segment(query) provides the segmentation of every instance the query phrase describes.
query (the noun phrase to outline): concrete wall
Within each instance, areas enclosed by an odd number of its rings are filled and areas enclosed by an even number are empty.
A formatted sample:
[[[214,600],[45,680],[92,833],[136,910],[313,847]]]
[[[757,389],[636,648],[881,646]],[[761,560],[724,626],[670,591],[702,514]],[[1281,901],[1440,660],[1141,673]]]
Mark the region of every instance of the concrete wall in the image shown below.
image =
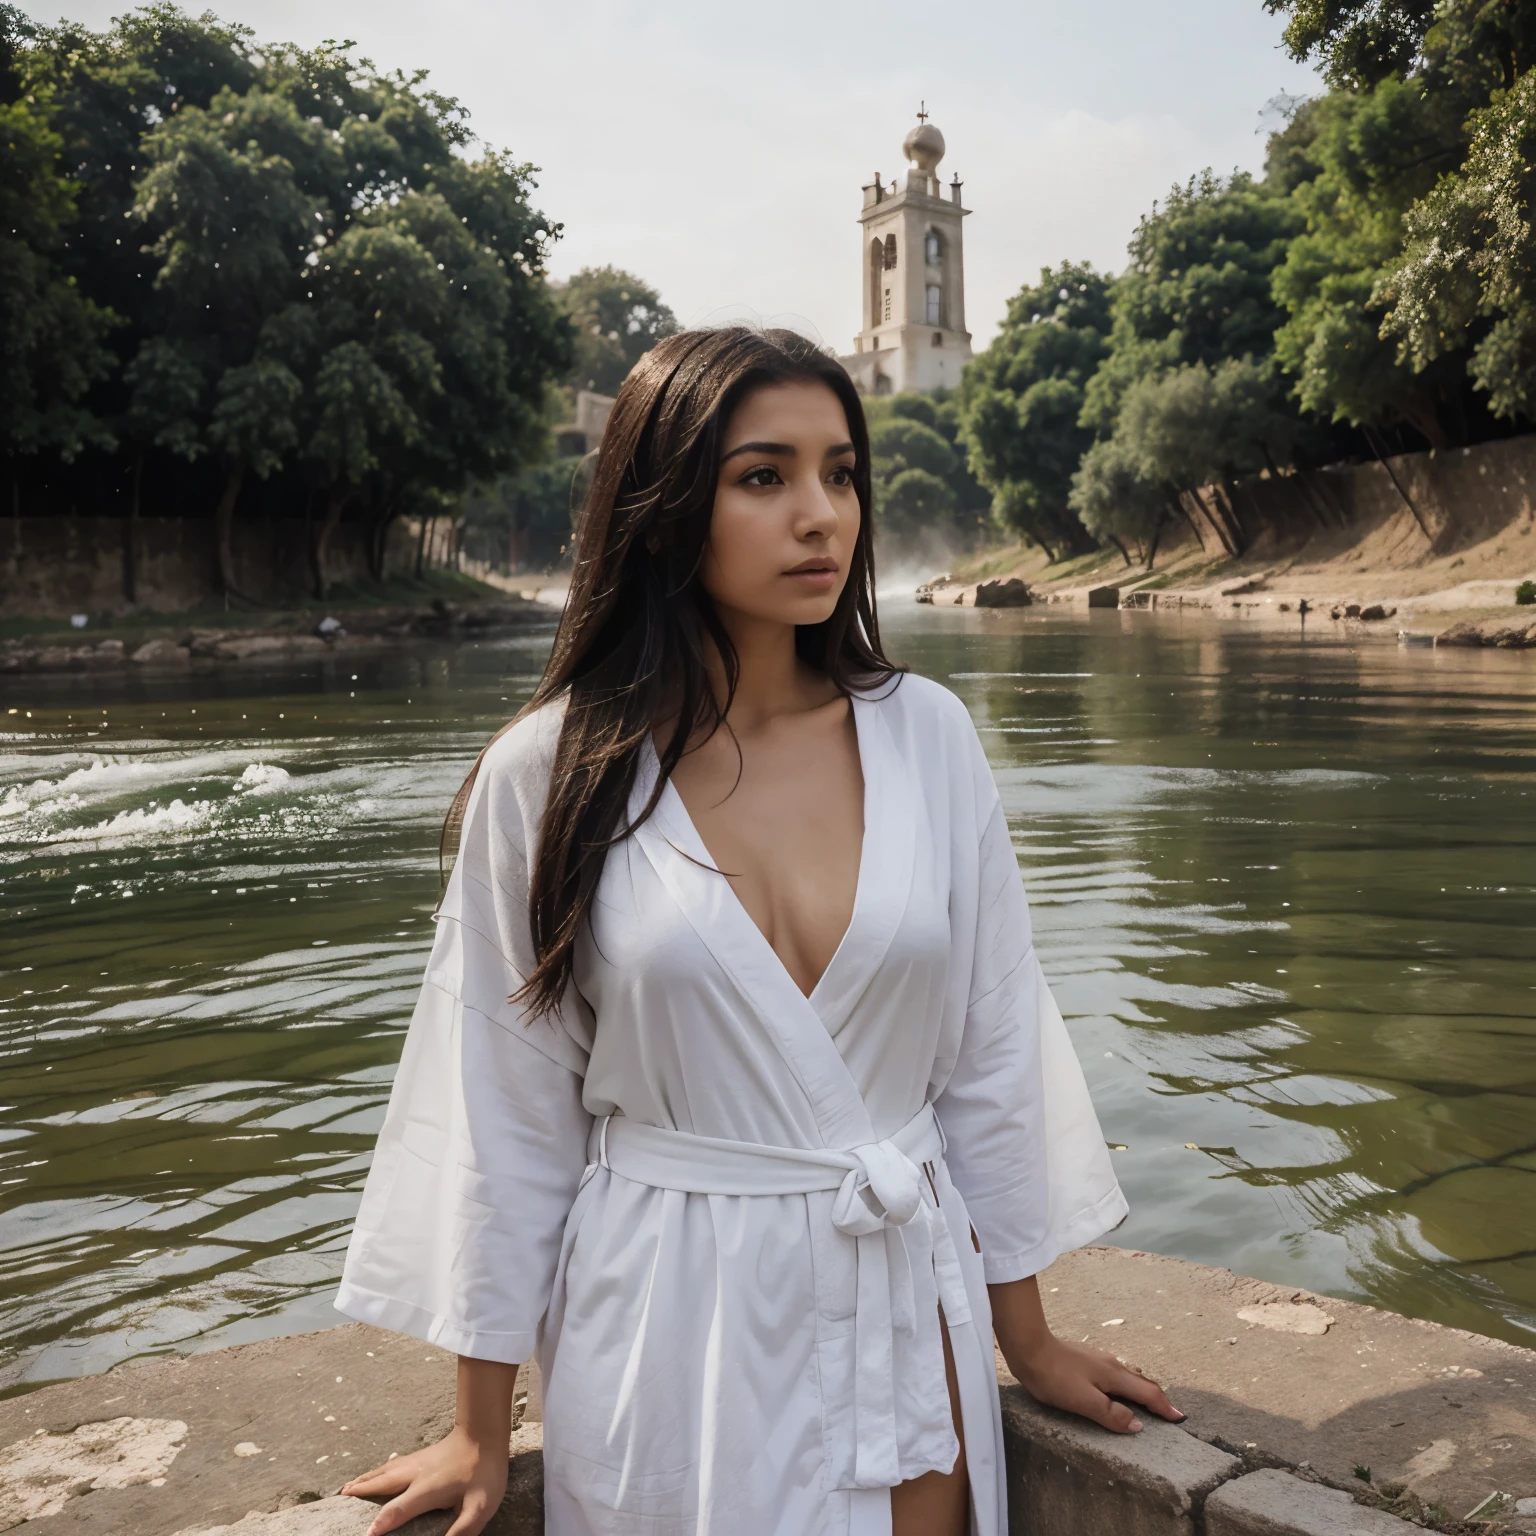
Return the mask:
[[[0,518],[0,616],[55,616],[77,612],[98,614],[123,611],[123,544],[127,523],[121,518],[57,517]],[[212,518],[145,518],[138,521],[137,604],[154,612],[180,612],[218,599]],[[237,522],[233,529],[236,576],[242,591],[266,600],[309,591],[305,526],[300,519]],[[342,523],[331,542],[330,579],[349,584],[368,579],[366,532],[360,525]],[[386,570],[408,569],[416,553],[410,528],[400,521],[392,526]]]
[[[1536,434],[1466,448],[1394,456],[1385,461],[1325,468],[1273,477],[1266,475],[1243,478],[1229,489],[1209,486],[1183,503],[1208,554],[1237,553],[1267,537],[1279,540],[1335,531],[1362,530],[1403,516],[1419,519],[1430,537],[1432,554],[1444,554],[1484,538],[1530,510],[1536,498]]]

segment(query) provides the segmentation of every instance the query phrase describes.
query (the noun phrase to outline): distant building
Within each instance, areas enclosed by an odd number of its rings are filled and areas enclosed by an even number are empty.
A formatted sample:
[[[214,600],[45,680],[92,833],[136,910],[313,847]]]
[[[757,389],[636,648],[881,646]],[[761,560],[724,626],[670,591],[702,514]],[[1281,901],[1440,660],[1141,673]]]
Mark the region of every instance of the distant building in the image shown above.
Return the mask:
[[[575,395],[574,419],[556,426],[554,430],[556,449],[561,456],[582,456],[597,449],[616,398],[581,388]]]
[[[863,328],[856,338],[854,353],[839,358],[862,392],[875,395],[955,386],[971,353],[970,336],[965,327],[962,222],[969,210],[962,207],[959,177],[942,186],[936,169],[946,150],[943,135],[921,110],[918,125],[909,132],[901,146],[909,164],[902,182],[884,183],[879,175],[863,189]]]

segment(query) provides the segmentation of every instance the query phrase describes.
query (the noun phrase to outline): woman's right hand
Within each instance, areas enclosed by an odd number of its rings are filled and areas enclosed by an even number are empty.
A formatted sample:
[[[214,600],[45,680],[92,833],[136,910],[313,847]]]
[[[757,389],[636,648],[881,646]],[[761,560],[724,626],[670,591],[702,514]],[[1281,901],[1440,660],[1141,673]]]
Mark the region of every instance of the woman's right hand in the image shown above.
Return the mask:
[[[452,1508],[458,1516],[445,1536],[478,1536],[500,1505],[506,1490],[509,1455],[505,1437],[499,1446],[472,1439],[464,1427],[455,1427],[444,1439],[417,1452],[394,1458],[342,1486],[341,1494],[362,1498],[388,1497],[367,1532],[367,1536],[385,1536],[421,1513]]]

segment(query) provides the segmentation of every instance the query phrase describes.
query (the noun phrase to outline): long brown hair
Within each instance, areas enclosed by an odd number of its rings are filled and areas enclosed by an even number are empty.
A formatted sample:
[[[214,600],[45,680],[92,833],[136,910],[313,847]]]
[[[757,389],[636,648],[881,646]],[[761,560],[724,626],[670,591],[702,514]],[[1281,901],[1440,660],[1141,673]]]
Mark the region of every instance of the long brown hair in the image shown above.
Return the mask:
[[[805,380],[826,383],[843,406],[856,456],[853,479],[861,516],[849,573],[833,613],[824,623],[796,627],[795,648],[844,692],[885,682],[899,670],[882,653],[875,610],[868,433],[859,396],[844,368],[808,340],[789,330],[727,327],[676,333],[644,355],[623,383],[604,433],[578,531],[571,587],[545,673],[520,718],[563,696],[567,700],[530,880],[529,907],[536,967],[516,996],[535,1016],[557,1006],[572,976],[574,944],[589,912],[608,850],[652,814],[667,779],[692,738],[720,728],[740,676],[737,654],[698,577],[713,510],[722,436],[736,404],[758,385]],[[625,817],[644,743],[659,720],[676,718],[662,751],[657,784],[633,823]],[[454,851],[483,752],[455,798],[443,830],[444,853]],[[725,664],[726,698],[717,699],[706,664],[711,647]]]

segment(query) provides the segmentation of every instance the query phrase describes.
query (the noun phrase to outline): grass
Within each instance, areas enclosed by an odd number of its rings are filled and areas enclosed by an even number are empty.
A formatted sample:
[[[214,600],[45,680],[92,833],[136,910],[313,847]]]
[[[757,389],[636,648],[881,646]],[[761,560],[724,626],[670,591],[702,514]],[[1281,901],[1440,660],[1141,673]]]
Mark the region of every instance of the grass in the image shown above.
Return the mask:
[[[337,585],[324,601],[295,591],[290,602],[252,608],[241,605],[206,604],[175,612],[158,612],[141,608],[121,615],[91,614],[85,630],[74,629],[67,616],[15,617],[0,619],[0,638],[71,637],[87,643],[106,638],[128,639],[166,631],[192,628],[242,630],[276,627],[312,616],[386,607],[420,607],[438,598],[452,602],[507,601],[506,593],[459,572],[429,571],[420,579],[396,576],[379,585]]]

